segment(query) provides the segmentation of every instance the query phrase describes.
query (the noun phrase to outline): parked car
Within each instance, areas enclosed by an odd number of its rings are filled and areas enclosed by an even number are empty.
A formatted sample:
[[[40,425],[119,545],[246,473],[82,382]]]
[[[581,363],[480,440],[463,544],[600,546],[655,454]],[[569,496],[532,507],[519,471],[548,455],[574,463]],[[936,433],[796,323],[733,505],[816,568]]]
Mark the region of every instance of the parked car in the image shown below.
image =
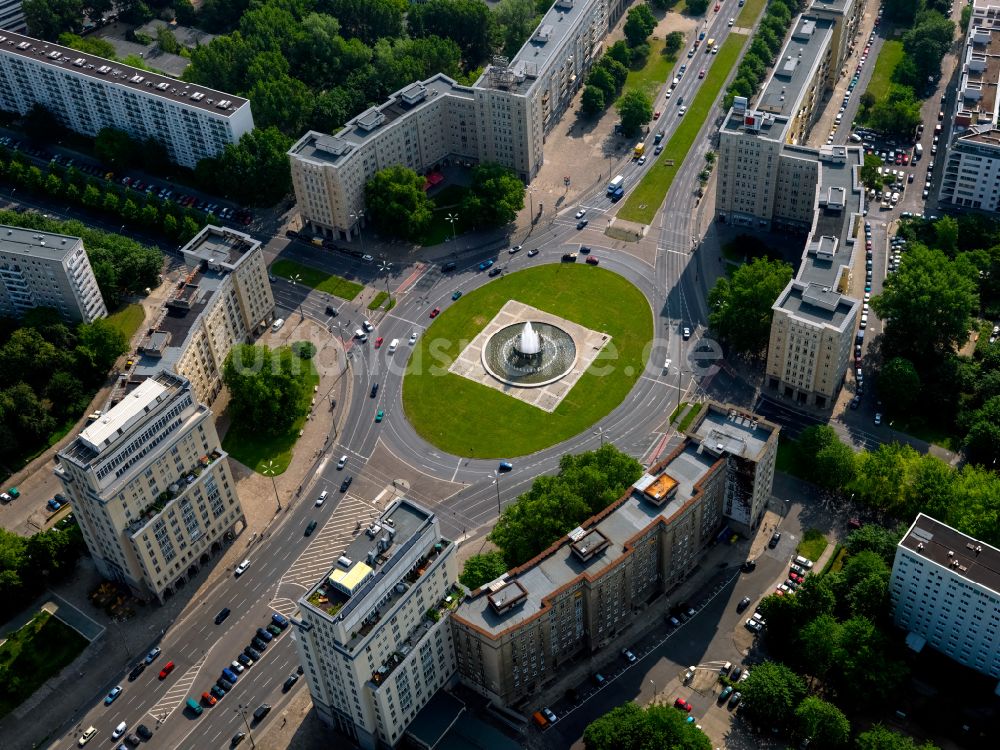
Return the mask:
[[[148,666],[150,664],[160,655],[161,651],[160,647],[153,647],[147,654],[145,658],[145,662]]]
[[[745,610],[749,606],[751,602],[751,598],[748,596],[746,596],[738,603],[737,608],[737,612],[741,612]]]
[[[113,687],[104,700],[105,705],[108,706],[112,704],[119,696],[122,692],[122,686],[118,685]]]
[[[624,657],[626,658],[629,663],[634,663],[637,661],[637,657],[627,648],[623,648],[621,652]]]
[[[769,541],[768,546],[772,549],[776,548],[779,542],[781,537],[781,533],[776,531],[772,535]]]
[[[678,697],[675,701],[673,705],[677,708],[683,710],[687,712],[691,712],[693,707],[690,703],[682,698]]]

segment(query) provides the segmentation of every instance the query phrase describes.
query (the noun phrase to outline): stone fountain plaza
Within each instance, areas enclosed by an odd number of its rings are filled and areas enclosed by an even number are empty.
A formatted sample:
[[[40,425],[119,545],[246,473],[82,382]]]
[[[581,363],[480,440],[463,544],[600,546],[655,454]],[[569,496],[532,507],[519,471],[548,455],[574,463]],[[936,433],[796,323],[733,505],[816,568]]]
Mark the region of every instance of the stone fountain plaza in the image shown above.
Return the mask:
[[[450,372],[499,391],[548,412],[554,411],[611,339],[607,334],[589,329],[571,321],[514,300],[508,300],[492,319],[459,355],[449,368]],[[571,340],[575,350],[567,359],[565,369],[561,368],[554,378],[538,384],[507,382],[491,372],[483,362],[490,357],[488,347],[492,339],[504,335],[505,330],[516,326],[519,332],[525,322],[546,324],[557,329]]]

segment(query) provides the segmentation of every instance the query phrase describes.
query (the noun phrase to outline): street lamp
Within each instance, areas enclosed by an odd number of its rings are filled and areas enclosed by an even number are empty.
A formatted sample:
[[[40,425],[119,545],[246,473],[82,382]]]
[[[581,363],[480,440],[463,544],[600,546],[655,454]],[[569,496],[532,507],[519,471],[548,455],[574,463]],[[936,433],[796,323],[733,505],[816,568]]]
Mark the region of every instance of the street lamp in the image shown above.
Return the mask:
[[[453,231],[453,240],[457,239],[456,230],[456,223],[460,216],[456,213],[448,213],[446,216],[446,220],[451,224]]]
[[[649,681],[653,688],[653,696],[652,701],[655,705],[657,693],[657,690],[655,682],[651,679]]]
[[[386,274],[385,283],[386,281],[386,291],[391,304],[391,293],[389,287],[389,272],[391,271],[392,265],[384,259],[380,262],[379,271]]]
[[[269,459],[267,463],[263,466],[261,473],[271,478],[277,504],[277,509],[279,512],[282,508],[279,495],[276,486],[275,475],[279,473],[273,459]]]
[[[607,429],[602,427],[598,427],[596,431],[592,433],[596,436],[599,436],[600,440],[600,446],[603,447],[604,443],[604,437],[607,432]]]
[[[363,210],[359,210],[350,214],[350,217],[358,223],[358,234],[362,244],[362,250],[363,254],[366,254],[365,249],[365,243],[361,223],[364,218],[365,214]]]
[[[293,288],[297,288],[297,285],[301,283],[302,279],[301,274],[296,273],[287,277],[289,282],[292,284]],[[300,319],[304,319],[304,313],[302,310],[302,301],[301,299],[298,306],[299,308]]]
[[[233,710],[241,716],[244,721],[251,744],[251,748],[255,748],[255,743],[253,738],[251,729],[245,713],[245,707],[241,704],[239,704],[239,708]]]
[[[490,475],[497,489],[498,516],[502,513],[501,503],[500,488],[500,482],[499,484],[500,475],[499,470],[494,470],[494,472]]]

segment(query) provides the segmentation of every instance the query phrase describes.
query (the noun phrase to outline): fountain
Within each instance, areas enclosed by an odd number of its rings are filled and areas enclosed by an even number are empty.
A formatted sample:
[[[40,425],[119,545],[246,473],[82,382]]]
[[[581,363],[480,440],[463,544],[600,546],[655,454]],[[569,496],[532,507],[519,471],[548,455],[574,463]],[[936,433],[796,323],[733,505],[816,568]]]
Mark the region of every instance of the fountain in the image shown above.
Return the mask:
[[[564,330],[552,324],[536,321],[526,321],[506,326],[492,334],[483,347],[481,357],[483,365],[488,373],[498,380],[509,385],[524,387],[535,387],[549,384],[565,376],[573,367],[576,361],[577,351],[573,338]]]

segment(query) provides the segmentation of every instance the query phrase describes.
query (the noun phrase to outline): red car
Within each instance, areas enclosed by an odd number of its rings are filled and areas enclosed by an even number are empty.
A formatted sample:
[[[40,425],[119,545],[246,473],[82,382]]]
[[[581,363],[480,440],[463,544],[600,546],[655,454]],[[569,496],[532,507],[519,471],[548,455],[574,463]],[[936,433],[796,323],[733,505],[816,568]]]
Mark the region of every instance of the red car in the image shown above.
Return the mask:
[[[440,308],[436,307],[430,312],[429,317],[433,319],[434,318],[440,313]]]
[[[687,712],[692,712],[692,705],[688,702],[683,699],[678,697],[679,698],[675,699],[674,706]]]
[[[654,120],[659,119],[661,112],[659,111],[655,111],[653,117]]]
[[[703,79],[705,77],[706,71],[705,69],[701,69],[699,73],[699,79]]]
[[[586,258],[586,263],[588,264],[595,265],[595,266],[599,264],[599,260],[595,257],[591,255]]]
[[[175,664],[173,661],[169,661],[159,673],[159,679],[162,680],[166,678],[175,668]]]
[[[796,583],[800,584],[804,581],[804,577],[794,572],[789,573],[789,578]]]
[[[908,152],[904,152],[902,157],[902,161],[903,165],[908,165],[910,157]]]
[[[721,3],[717,2],[715,6],[715,11],[717,12],[719,11],[721,7]]]
[[[374,344],[375,348],[379,348],[382,344],[385,338],[380,336],[376,339]]]

